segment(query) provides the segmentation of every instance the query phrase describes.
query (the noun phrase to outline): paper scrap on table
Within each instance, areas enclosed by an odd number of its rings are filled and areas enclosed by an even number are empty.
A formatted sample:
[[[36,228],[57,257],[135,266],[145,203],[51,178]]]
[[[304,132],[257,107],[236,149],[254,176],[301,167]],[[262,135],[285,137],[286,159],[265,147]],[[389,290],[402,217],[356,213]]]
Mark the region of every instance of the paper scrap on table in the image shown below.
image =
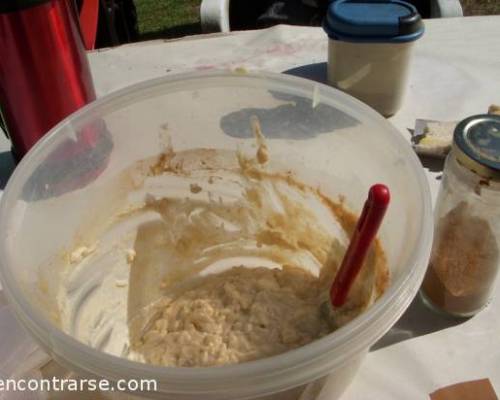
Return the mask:
[[[433,400],[499,400],[489,379],[485,378],[466,382],[462,382],[439,389],[430,394],[430,399]]]
[[[454,130],[457,123],[456,121],[449,121],[445,122],[429,120],[417,119],[415,124],[415,128],[413,133],[414,145],[414,150],[421,155],[444,158],[451,148]]]
[[[448,153],[450,151],[453,138],[454,129],[458,122],[456,121],[437,121],[433,120],[417,119],[415,123],[415,127],[412,136],[413,147],[418,154],[431,157],[444,158]],[[488,113],[491,114],[500,115],[500,106],[493,104],[489,106]]]

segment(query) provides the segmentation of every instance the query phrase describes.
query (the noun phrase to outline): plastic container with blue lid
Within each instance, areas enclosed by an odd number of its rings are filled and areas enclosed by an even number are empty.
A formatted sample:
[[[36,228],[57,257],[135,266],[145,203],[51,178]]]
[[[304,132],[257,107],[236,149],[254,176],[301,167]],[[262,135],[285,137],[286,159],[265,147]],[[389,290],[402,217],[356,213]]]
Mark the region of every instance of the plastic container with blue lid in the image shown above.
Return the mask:
[[[408,70],[413,43],[424,34],[423,22],[416,8],[410,4],[400,0],[384,1],[356,0],[337,0],[330,3],[323,26],[329,38],[328,73],[328,80],[330,84],[358,98],[386,116],[394,114],[400,107],[407,82]]]

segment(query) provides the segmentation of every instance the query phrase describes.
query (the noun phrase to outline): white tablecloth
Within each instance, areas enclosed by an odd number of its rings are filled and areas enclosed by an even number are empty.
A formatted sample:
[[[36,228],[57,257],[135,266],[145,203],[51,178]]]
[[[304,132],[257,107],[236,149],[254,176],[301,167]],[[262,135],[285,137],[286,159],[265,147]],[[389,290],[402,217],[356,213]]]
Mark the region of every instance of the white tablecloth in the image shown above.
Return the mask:
[[[344,400],[426,399],[429,393],[440,387],[461,381],[488,377],[500,394],[500,296],[496,296],[494,301],[486,310],[464,323],[446,319],[427,310],[417,298],[396,326],[377,344],[364,363],[358,376],[344,396]],[[198,36],[174,41],[155,41],[123,46],[90,53],[90,62],[99,96],[146,79],[189,71],[243,67],[249,70],[266,70],[291,73],[324,81],[326,70],[326,37],[320,28],[278,26],[267,30],[242,32],[225,35]],[[409,139],[408,128],[413,128],[415,119],[458,120],[473,114],[484,113],[491,103],[500,103],[500,16],[430,20],[426,22],[426,34],[416,44],[408,91],[403,107],[390,121]],[[6,139],[0,140],[0,190],[4,184],[12,167]],[[426,168],[433,195],[437,192],[440,163]]]

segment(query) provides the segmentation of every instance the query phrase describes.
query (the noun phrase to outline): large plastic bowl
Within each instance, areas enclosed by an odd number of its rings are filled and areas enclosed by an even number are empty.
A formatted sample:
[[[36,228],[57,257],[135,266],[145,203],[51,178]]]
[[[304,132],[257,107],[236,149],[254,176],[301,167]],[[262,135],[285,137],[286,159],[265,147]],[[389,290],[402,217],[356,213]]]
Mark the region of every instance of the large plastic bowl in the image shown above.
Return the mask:
[[[17,316],[30,333],[57,362],[78,373],[107,378],[112,381],[124,378],[157,379],[159,392],[146,395],[170,399],[235,399],[252,398],[291,399],[337,398],[350,382],[371,345],[388,331],[408,306],[418,290],[427,264],[432,238],[431,200],[428,185],[419,161],[404,138],[383,118],[364,104],[330,87],[290,76],[264,73],[226,73],[182,75],[149,81],[116,92],[96,101],[63,121],[32,149],[22,161],[7,185],[0,208],[0,274],[4,289]],[[331,196],[344,195],[348,206],[356,212],[360,211],[369,186],[376,182],[386,183],[392,191],[392,202],[380,233],[391,273],[391,284],[383,296],[366,312],[336,332],[300,348],[277,356],[238,365],[204,368],[166,368],[137,363],[96,351],[62,332],[47,316],[54,299],[49,296],[58,279],[56,272],[43,285],[39,285],[39,271],[52,257],[74,241],[81,225],[95,218],[97,198],[101,199],[121,171],[134,161],[157,155],[160,151],[160,128],[167,129],[177,150],[208,147],[234,150],[253,141],[249,121],[250,115],[256,115],[260,120],[272,157],[301,175],[316,176],[323,191]]]

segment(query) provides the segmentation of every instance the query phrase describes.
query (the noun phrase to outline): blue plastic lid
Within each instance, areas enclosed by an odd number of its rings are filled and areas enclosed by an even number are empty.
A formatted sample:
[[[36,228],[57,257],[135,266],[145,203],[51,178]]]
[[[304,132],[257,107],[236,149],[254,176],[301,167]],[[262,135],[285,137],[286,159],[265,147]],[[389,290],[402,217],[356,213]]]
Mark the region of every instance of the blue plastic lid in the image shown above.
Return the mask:
[[[424,33],[424,26],[420,15],[413,5],[399,0],[389,0],[385,1],[377,0],[335,0],[330,4],[323,25],[324,29],[330,38],[338,40],[358,42],[405,42],[417,40]]]

